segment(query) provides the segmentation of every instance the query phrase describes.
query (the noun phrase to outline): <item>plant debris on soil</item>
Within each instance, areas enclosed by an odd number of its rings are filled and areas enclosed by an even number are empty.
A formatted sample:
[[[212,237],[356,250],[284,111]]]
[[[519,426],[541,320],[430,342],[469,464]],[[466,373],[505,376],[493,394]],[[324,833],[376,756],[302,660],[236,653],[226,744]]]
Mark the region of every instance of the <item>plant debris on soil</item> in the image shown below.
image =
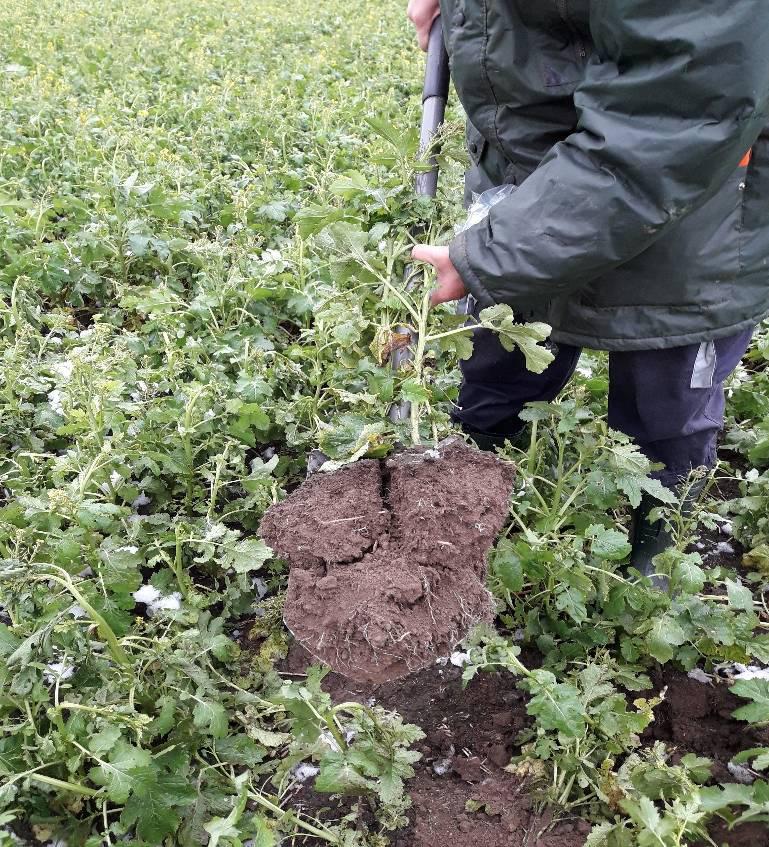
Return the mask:
[[[283,502],[269,508],[261,524],[262,537],[291,564],[284,613],[286,625],[311,654],[351,679],[373,682],[391,680],[432,664],[437,657],[447,655],[477,623],[494,619],[494,600],[485,586],[486,555],[505,522],[515,473],[514,465],[452,438],[435,449],[413,448],[382,461],[364,460],[330,473],[315,474]]]

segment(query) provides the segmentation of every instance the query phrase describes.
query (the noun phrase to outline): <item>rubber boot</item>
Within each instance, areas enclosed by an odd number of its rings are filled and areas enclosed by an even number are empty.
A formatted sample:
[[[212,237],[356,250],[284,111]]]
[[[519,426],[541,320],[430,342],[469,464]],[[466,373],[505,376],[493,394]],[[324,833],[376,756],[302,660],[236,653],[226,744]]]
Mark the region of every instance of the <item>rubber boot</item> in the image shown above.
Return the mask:
[[[528,445],[528,435],[525,429],[520,432],[513,435],[496,435],[479,432],[463,426],[461,431],[469,436],[480,450],[488,452],[494,452],[498,449],[503,449],[508,442],[514,446],[521,448]]]
[[[643,493],[640,505],[634,510],[630,534],[632,549],[628,566],[637,570],[644,576],[650,576],[654,585],[663,590],[667,590],[667,577],[655,575],[654,557],[668,549],[675,542],[662,517],[655,521],[649,521],[649,514],[655,508],[661,505],[659,500]],[[687,494],[680,507],[682,516],[690,515],[707,482],[707,477],[690,484]],[[675,490],[680,494],[680,489]]]

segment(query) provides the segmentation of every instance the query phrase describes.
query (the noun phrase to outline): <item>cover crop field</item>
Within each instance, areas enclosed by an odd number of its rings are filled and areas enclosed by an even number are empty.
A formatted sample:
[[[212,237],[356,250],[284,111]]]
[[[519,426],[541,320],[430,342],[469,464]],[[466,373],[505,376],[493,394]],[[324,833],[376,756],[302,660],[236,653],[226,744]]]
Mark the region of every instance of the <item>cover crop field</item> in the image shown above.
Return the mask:
[[[413,193],[423,57],[416,49],[402,2],[151,0],[15,0],[0,9],[0,653],[0,846],[269,847],[281,844],[392,847],[659,847],[769,844],[769,327],[759,329],[748,357],[731,380],[721,462],[698,513],[685,519],[671,496],[662,507],[677,541],[657,562],[669,578],[666,591],[624,574],[630,512],[645,490],[664,495],[635,445],[605,425],[606,365],[601,354],[585,354],[577,378],[558,403],[529,407],[527,438],[505,452],[516,467],[512,504],[487,568],[496,626],[480,626],[451,656],[397,681],[352,682],[323,668],[293,639],[282,621],[289,566],[260,536],[263,515],[303,483],[308,452],[319,447],[350,478],[377,467],[371,498],[390,499],[381,462],[399,443],[433,445],[450,434],[449,412],[458,387],[457,361],[471,352],[472,331],[446,307],[430,313],[424,287],[403,295],[400,288],[414,225],[438,242],[461,218],[462,116],[453,101],[443,140],[440,196],[433,202]],[[532,370],[547,365],[546,329],[513,324],[508,308],[484,311],[483,324],[524,350]],[[414,366],[394,374],[395,328],[405,323],[421,330]],[[317,545],[335,545],[332,511],[310,511]],[[367,510],[362,486],[326,508]],[[411,419],[393,425],[387,408],[410,401]]]

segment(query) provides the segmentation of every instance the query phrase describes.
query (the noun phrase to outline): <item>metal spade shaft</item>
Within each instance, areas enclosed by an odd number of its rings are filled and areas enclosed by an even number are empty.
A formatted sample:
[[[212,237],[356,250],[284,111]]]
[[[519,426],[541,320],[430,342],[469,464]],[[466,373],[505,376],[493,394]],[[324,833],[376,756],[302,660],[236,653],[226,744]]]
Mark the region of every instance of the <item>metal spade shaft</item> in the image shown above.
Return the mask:
[[[417,173],[414,189],[418,195],[434,197],[437,191],[438,175],[437,149],[434,145],[434,139],[444,120],[450,80],[449,63],[439,16],[433,23],[429,38],[425,75],[422,97],[422,115],[419,148],[420,154],[431,151],[428,159],[431,169]],[[394,370],[401,370],[413,357],[413,349],[418,340],[414,331],[406,327],[398,327],[397,334],[407,338],[409,342],[393,346],[391,361]],[[410,403],[405,401],[391,406],[389,413],[390,421],[397,422],[408,419],[410,415]],[[405,272],[405,286],[408,291],[417,282],[409,264]]]

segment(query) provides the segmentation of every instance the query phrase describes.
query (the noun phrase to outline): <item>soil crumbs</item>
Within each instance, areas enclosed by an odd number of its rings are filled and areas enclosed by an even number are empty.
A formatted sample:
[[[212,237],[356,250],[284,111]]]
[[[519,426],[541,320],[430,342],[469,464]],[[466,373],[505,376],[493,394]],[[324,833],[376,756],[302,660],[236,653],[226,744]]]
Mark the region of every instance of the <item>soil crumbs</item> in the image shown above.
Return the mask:
[[[291,564],[283,618],[291,632],[314,656],[352,679],[379,683],[431,665],[437,657],[448,655],[476,624],[494,619],[494,601],[484,585],[487,553],[507,518],[515,471],[514,465],[452,438],[436,449],[411,449],[382,461],[364,460],[330,473],[316,473],[283,502],[270,508],[261,523],[262,537]]]

